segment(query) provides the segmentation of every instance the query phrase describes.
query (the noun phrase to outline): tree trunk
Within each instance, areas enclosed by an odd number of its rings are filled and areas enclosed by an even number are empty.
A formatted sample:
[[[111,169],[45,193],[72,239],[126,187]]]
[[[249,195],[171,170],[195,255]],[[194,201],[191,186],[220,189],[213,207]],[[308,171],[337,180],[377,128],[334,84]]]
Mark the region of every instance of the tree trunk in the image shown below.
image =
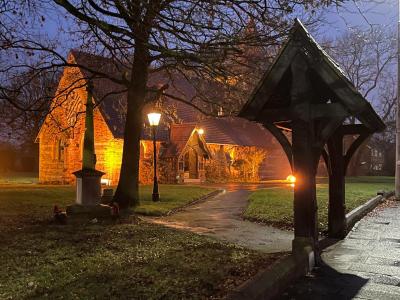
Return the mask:
[[[144,104],[148,74],[148,59],[149,55],[148,50],[145,45],[136,45],[131,77],[131,85],[128,90],[127,99],[127,113],[124,132],[124,138],[122,159],[119,182],[114,197],[114,201],[117,202],[122,210],[126,210],[131,207],[136,207],[139,203],[139,171],[140,149],[140,141],[143,122],[142,111]]]

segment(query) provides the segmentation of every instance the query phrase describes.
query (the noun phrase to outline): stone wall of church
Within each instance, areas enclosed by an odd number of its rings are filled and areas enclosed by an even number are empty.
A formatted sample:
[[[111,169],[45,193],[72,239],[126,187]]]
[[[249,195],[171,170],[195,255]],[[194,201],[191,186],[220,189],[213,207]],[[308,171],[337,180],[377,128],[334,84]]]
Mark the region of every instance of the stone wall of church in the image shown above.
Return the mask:
[[[284,179],[291,173],[290,166],[285,155],[278,145],[271,145],[271,148],[267,149],[245,146],[229,145],[209,144],[208,147],[212,155],[211,159],[207,160],[205,167],[206,173],[206,180],[210,182],[256,182],[260,180],[271,179]]]
[[[76,78],[80,78],[81,74],[78,68],[66,68],[63,73],[54,99],[50,108],[50,112],[46,118],[38,136],[39,142],[39,183],[59,183],[63,184],[70,183],[72,179],[71,171],[79,169],[79,158],[74,151],[70,151],[75,147],[80,147],[82,135],[84,102],[86,99],[86,92],[82,86],[82,82],[76,82]],[[75,81],[75,85],[70,83]]]
[[[80,169],[82,164],[82,159],[85,110],[85,104],[87,100],[87,92],[85,86],[85,82],[76,79],[83,77],[78,68],[66,68],[63,73],[54,99],[51,106],[51,112],[47,117],[38,136],[39,140],[39,183],[47,183],[70,184],[75,183],[75,177],[72,173]],[[122,154],[122,140],[114,138],[98,108],[94,109],[94,122],[95,150],[97,161],[96,168],[107,173],[111,180],[118,181],[119,171]]]
[[[85,110],[85,104],[87,100],[86,82],[78,79],[84,77],[78,68],[66,68],[60,81],[56,95],[51,106],[51,112],[46,118],[39,135],[39,182],[44,183],[75,184],[75,178],[72,173],[80,169],[82,162],[82,156]],[[262,154],[260,150],[254,147],[244,147],[213,144],[209,145],[213,157],[205,163],[205,171],[200,171],[200,177],[209,181],[255,181],[263,178],[266,168],[272,175],[282,171],[285,175],[291,173],[285,170],[288,164],[282,150],[275,151],[273,146],[266,154],[266,158],[254,163]],[[98,108],[94,109],[95,151],[97,158],[96,169],[106,173],[103,177],[111,186],[118,183],[122,157],[123,140],[114,138]],[[139,171],[140,183],[149,184],[153,182],[153,148],[152,141],[141,141],[140,167]],[[171,158],[167,160],[158,160],[160,182],[176,183],[179,166],[176,158]],[[159,142],[156,149],[160,150],[162,146]]]

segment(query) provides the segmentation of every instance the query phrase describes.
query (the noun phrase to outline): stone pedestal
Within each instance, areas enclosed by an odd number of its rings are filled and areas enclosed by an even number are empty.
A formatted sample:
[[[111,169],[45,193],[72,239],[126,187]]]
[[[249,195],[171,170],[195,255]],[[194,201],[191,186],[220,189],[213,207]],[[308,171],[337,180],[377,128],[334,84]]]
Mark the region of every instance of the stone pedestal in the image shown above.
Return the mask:
[[[68,216],[77,219],[89,220],[94,218],[99,219],[106,219],[112,217],[112,208],[109,206],[100,204],[101,202],[101,178],[104,174],[103,172],[92,169],[83,169],[73,173],[76,177],[76,204],[68,206],[66,211]]]
[[[99,205],[101,198],[101,178],[104,174],[102,171],[88,169],[84,169],[73,173],[76,177],[76,204],[81,205]]]

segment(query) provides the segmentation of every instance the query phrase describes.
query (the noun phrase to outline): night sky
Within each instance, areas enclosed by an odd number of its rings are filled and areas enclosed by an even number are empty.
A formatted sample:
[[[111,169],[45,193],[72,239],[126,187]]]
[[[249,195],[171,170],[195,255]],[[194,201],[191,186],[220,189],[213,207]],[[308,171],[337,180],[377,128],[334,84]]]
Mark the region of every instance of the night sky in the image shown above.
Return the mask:
[[[398,4],[399,0],[363,0],[356,3],[353,1],[347,1],[346,4],[339,8],[331,7],[324,13],[323,21],[313,33],[318,38],[324,37],[329,38],[333,38],[341,34],[355,26],[361,27],[367,29],[370,25],[386,27],[395,30],[397,25],[398,15]],[[70,22],[65,18],[65,14],[60,7],[57,11],[51,10],[46,17],[47,18],[43,28],[46,33],[53,37],[59,37],[63,35],[62,30],[68,30]]]
[[[398,4],[399,0],[363,0],[356,3],[353,1],[348,1],[341,7],[331,7],[326,11],[322,17],[322,22],[317,26],[309,31],[315,36],[318,42],[323,39],[332,39],[342,34],[356,26],[368,29],[371,25],[376,26],[382,26],[382,28],[388,28],[395,31],[397,27],[398,11]],[[51,39],[56,38],[61,42],[60,45],[66,47],[59,50],[66,55],[72,47],[79,47],[79,42],[73,42],[70,35],[63,32],[71,29],[71,17],[67,17],[64,11],[60,7],[56,10],[52,9],[48,12],[45,23],[42,30],[42,34],[49,35]],[[62,41],[69,41],[64,44]]]
[[[326,13],[326,18],[329,23],[322,25],[326,35],[332,37],[339,35],[346,31],[350,27],[358,26],[366,29],[372,25],[377,26],[388,27],[394,30],[396,29],[398,17],[398,0],[364,0],[362,1],[357,1],[357,4],[352,1],[347,2],[343,7],[338,9],[334,8],[330,8],[328,13]]]

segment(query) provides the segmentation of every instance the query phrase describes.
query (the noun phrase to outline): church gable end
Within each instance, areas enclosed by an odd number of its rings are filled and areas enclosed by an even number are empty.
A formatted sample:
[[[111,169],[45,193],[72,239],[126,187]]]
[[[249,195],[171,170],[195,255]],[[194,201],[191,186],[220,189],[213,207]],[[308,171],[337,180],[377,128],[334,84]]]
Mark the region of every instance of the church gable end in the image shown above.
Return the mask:
[[[54,98],[50,107],[50,112],[44,122],[38,135],[37,141],[39,142],[39,181],[42,183],[71,183],[74,179],[71,173],[81,168],[82,152],[82,140],[84,128],[84,113],[87,94],[85,87],[86,83],[82,74],[78,68],[72,67],[68,67],[64,69]],[[96,151],[100,154],[97,161],[101,165],[106,166],[103,148],[107,148],[111,143],[113,136],[98,108],[94,112],[95,134],[95,145]],[[69,60],[74,60],[70,54]]]

